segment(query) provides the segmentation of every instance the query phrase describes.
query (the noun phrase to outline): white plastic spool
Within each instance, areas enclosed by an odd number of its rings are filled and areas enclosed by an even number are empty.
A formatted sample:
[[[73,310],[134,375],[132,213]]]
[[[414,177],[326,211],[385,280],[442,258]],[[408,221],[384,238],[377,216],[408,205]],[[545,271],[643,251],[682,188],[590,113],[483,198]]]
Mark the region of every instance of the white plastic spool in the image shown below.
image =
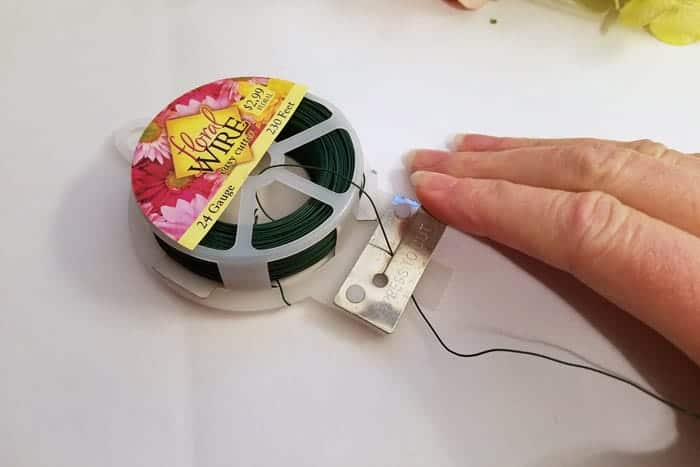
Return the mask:
[[[231,311],[262,311],[280,308],[283,304],[279,290],[271,286],[268,270],[269,263],[301,252],[322,240],[334,230],[339,231],[335,251],[329,257],[307,270],[281,281],[288,300],[293,303],[310,298],[328,305],[332,304],[334,296],[376,227],[376,222],[365,222],[376,218],[365,197],[359,202],[358,190],[351,186],[345,193],[337,193],[317,184],[286,168],[273,168],[259,175],[250,175],[227,210],[227,218],[238,225],[235,245],[228,250],[218,250],[200,246],[191,251],[184,248],[159,231],[143,216],[132,196],[129,205],[129,215],[133,240],[138,255],[165,283],[182,296],[212,308]],[[265,250],[255,249],[252,244],[252,234],[255,221],[256,192],[276,182],[326,204],[332,208],[332,214],[323,224],[303,237],[282,246]],[[365,189],[375,200],[381,211],[389,206],[389,196],[376,193],[376,174],[372,171],[364,172],[362,153],[357,135],[343,114],[331,104],[321,98],[308,94],[308,98],[325,106],[332,113],[330,118],[285,140],[272,144],[268,151],[270,165],[286,163],[285,154],[338,129],[346,131],[351,137],[355,154],[354,182],[361,185],[365,173]],[[188,270],[170,258],[155,241],[154,234],[172,247],[189,255],[216,264],[221,274],[223,285],[200,276]],[[134,133],[137,122],[132,122],[115,133],[115,143],[121,154],[130,157],[134,144],[126,139]],[[289,200],[276,198],[273,203],[285,204]]]

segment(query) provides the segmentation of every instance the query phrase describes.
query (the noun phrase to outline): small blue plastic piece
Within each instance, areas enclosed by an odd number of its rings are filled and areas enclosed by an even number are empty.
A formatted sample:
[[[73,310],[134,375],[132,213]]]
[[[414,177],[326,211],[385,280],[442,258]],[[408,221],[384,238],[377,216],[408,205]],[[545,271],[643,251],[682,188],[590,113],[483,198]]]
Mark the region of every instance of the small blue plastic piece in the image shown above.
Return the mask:
[[[403,195],[395,194],[392,200],[392,204],[394,207],[394,211],[398,217],[404,218],[409,217],[415,214],[421,206],[419,202]]]

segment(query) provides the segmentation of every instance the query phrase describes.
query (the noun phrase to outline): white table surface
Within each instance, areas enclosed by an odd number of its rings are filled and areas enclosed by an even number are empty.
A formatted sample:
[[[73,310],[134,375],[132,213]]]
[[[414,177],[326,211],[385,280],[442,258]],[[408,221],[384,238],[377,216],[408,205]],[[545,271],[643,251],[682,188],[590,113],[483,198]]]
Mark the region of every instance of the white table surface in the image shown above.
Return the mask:
[[[127,222],[128,170],[111,146],[110,133],[125,121],[154,114],[169,99],[198,84],[221,77],[250,74],[273,75],[303,82],[341,107],[355,125],[370,163],[382,174],[382,188],[407,191],[399,154],[415,146],[443,146],[447,134],[464,131],[543,136],[586,135],[627,139],[651,137],[683,150],[698,150],[700,48],[664,46],[642,32],[615,29],[602,37],[596,19],[561,12],[534,2],[497,1],[478,13],[461,12],[437,0],[269,1],[16,1],[0,5],[0,155],[2,207],[0,328],[0,467],[409,466],[609,467],[697,466],[700,458],[700,424],[684,419],[639,393],[596,376],[518,357],[496,356],[467,361],[446,356],[411,310],[392,337],[379,336],[334,310],[307,306],[247,318],[208,311],[175,297],[145,270],[131,249]],[[651,386],[669,397],[699,407],[700,372],[663,340],[561,274],[452,231],[443,239],[433,271],[417,291],[448,343],[463,351],[498,345],[516,346],[573,359],[572,352]]]

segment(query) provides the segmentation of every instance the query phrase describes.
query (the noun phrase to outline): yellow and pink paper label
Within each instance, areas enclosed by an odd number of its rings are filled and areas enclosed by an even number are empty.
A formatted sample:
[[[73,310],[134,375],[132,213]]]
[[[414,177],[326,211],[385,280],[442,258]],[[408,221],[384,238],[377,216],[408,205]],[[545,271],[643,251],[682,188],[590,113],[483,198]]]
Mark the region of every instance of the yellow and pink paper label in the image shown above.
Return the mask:
[[[172,102],[152,120],[143,133],[134,152],[132,164],[132,186],[136,200],[144,214],[156,228],[188,249],[194,249],[221,215],[267,150],[294,113],[306,92],[306,87],[297,83],[271,78],[230,78],[207,84],[190,91]]]

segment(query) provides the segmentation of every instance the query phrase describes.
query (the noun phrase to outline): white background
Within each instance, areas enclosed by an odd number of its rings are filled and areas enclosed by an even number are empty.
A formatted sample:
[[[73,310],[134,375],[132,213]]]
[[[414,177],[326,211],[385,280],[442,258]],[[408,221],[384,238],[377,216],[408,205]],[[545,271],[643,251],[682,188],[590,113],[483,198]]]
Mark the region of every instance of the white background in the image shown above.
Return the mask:
[[[308,306],[245,318],[201,309],[173,296],[148,273],[131,250],[127,221],[128,169],[111,146],[110,133],[127,120],[154,115],[167,101],[196,85],[221,77],[252,74],[280,76],[308,84],[315,93],[336,102],[355,125],[370,163],[381,172],[384,189],[407,190],[399,154],[415,146],[441,147],[447,135],[459,131],[545,136],[582,135],[624,139],[653,138],[682,150],[698,150],[700,48],[663,46],[645,33],[618,29],[600,36],[598,20],[530,2],[500,1],[477,13],[459,11],[438,0],[258,1],[83,1],[37,2],[17,0],[0,6],[0,185],[2,224],[0,239],[0,467],[103,467],[326,466],[631,467],[699,465],[700,427],[631,389],[594,375],[513,356],[493,356],[467,361],[446,356],[411,309],[393,337],[379,336],[334,310]],[[683,403],[699,407],[700,371],[661,339],[561,274],[451,231],[441,245],[433,271],[417,292],[448,343],[463,351],[496,345],[513,345],[574,359],[570,351],[635,379]]]

